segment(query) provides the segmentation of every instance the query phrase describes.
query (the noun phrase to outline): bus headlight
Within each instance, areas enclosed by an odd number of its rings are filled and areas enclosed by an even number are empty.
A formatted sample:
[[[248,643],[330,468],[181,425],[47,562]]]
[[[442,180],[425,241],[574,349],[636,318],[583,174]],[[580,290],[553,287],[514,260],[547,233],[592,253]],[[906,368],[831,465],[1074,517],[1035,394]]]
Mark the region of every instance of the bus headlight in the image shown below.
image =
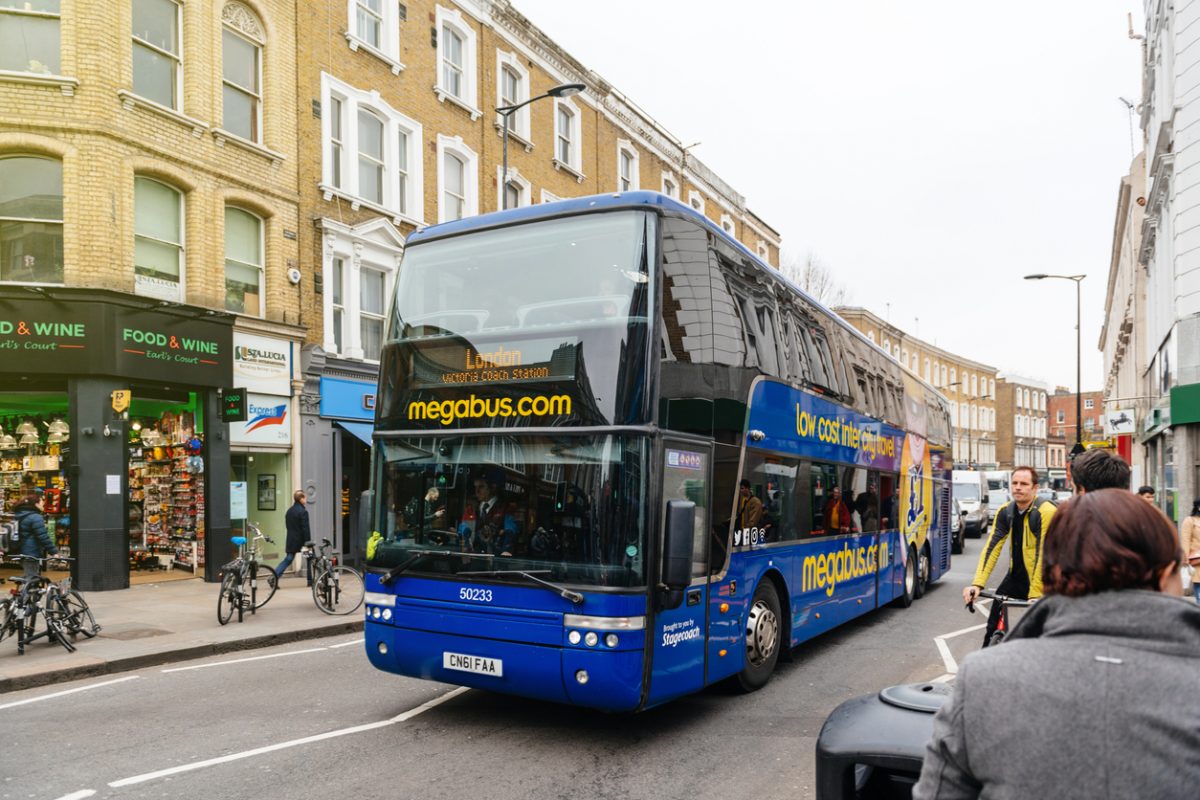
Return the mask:
[[[586,645],[590,647],[594,646],[598,643],[599,639],[598,635],[593,631],[588,632],[584,638]]]
[[[587,671],[580,669],[575,674],[575,678],[580,685],[587,685],[589,678]]]
[[[574,645],[578,645],[581,641],[582,637],[579,631],[573,630],[568,633],[568,640],[570,644]]]
[[[381,618],[381,609],[377,607],[373,607],[370,611],[371,615],[373,619],[377,620]]]
[[[619,641],[619,637],[614,633],[610,633],[605,636],[605,643],[608,647],[613,648],[617,647]]]
[[[386,643],[382,641],[380,641],[377,646],[377,649],[380,655],[386,655],[388,652],[388,647]]]
[[[383,620],[388,621],[392,619],[393,614],[392,609],[388,608],[384,608],[382,612],[382,616]]]

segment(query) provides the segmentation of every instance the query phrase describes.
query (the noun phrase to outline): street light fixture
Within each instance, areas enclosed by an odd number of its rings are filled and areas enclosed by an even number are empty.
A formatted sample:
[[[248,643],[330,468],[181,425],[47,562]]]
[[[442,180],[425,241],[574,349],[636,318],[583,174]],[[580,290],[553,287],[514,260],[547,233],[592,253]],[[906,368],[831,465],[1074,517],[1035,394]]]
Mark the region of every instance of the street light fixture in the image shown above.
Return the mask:
[[[543,94],[515,104],[499,107],[494,110],[503,116],[503,157],[501,193],[502,197],[502,209],[507,210],[508,206],[508,200],[507,189],[509,181],[508,162],[508,144],[510,125],[510,116],[522,108],[538,100],[549,97],[562,98],[573,96],[585,90],[586,86],[581,83],[568,83],[555,86]]]
[[[1074,281],[1077,289],[1077,367],[1076,438],[1076,442],[1070,453],[1070,458],[1073,458],[1085,449],[1082,443],[1081,347],[1081,282],[1087,275],[1030,274],[1024,277],[1025,280],[1060,279]]]

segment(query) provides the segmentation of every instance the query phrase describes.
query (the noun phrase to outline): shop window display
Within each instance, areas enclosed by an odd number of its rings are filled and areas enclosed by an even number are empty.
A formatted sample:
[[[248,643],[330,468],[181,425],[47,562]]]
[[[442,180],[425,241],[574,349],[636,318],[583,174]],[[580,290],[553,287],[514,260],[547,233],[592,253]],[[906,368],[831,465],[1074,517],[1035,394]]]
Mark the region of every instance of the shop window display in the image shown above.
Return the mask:
[[[5,552],[3,566],[7,569],[20,569],[20,564],[11,557],[16,555],[15,521],[11,513],[14,507],[30,488],[41,498],[43,515],[47,528],[61,555],[70,556],[70,493],[66,477],[66,462],[71,430],[60,413],[44,410],[45,396],[13,398],[0,396],[0,415],[22,406],[39,410],[12,416],[0,416],[0,551]]]
[[[130,426],[128,484],[129,498],[128,507],[131,569],[148,570],[176,568],[196,573],[205,563],[205,525],[203,435],[198,429],[193,411],[165,411],[156,419],[135,418]]]

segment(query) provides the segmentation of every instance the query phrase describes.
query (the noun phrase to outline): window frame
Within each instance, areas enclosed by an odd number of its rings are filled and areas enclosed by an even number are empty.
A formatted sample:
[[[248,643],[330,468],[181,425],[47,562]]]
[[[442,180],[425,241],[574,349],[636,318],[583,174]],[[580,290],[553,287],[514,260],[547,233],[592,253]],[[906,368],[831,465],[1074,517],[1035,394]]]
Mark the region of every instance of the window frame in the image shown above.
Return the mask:
[[[62,219],[52,219],[37,217],[0,216],[0,221],[7,221],[59,226],[59,251],[64,253],[64,263],[61,267],[64,274],[59,281],[23,281],[7,279],[0,272],[0,284],[9,285],[38,285],[57,286],[65,284],[65,190],[64,186],[65,180],[62,176],[65,166],[61,157],[53,156],[42,153],[15,151],[0,153],[0,163],[8,159],[19,158],[37,159],[57,164],[60,176],[59,191],[60,202],[63,206]],[[0,264],[1,270],[4,264]]]
[[[678,180],[673,172],[664,170],[661,175],[661,189],[662,193],[676,200],[680,200],[680,185]]]
[[[267,220],[260,214],[250,209],[235,203],[226,202],[223,210],[235,209],[252,217],[258,221],[258,253],[259,263],[255,265],[250,265],[240,261],[236,263],[246,266],[254,266],[258,269],[259,308],[256,314],[247,310],[239,312],[230,309],[226,300],[224,308],[232,313],[239,313],[260,318],[265,317],[266,296],[265,275]],[[233,260],[223,251],[225,265],[223,269],[225,287],[224,292],[228,293],[228,262]],[[223,250],[227,252],[229,232],[223,213]]]
[[[694,210],[698,212],[702,215],[707,216],[705,206],[705,200],[702,193],[699,190],[691,189],[688,194],[688,205]]]
[[[406,67],[399,60],[401,48],[400,24],[402,20],[399,10],[399,0],[382,0],[381,8],[380,45],[374,45],[363,36],[358,26],[358,10],[361,0],[347,0],[347,20],[345,37],[351,51],[365,51],[388,64],[393,74],[398,76]]]
[[[479,215],[479,155],[464,143],[462,137],[439,134],[437,138],[437,187],[438,223]],[[445,179],[445,159],[446,155],[453,155],[463,162],[464,168],[464,209],[462,217],[449,217],[446,213],[447,209],[443,200],[446,192]]]
[[[509,209],[532,205],[532,183],[525,178],[514,168],[510,166],[508,184],[517,187],[517,205],[508,205]],[[498,165],[496,169],[496,184],[499,189],[496,196],[496,210],[503,210],[505,184],[503,176],[503,165]]]
[[[552,162],[557,169],[567,169],[581,179],[582,173],[582,115],[579,108],[568,98],[554,98],[554,145]],[[561,116],[565,111],[571,123],[569,136],[564,136],[561,123]],[[566,140],[568,160],[562,158],[562,144]]]
[[[167,296],[166,292],[155,292],[151,289],[139,291],[138,284],[139,277],[145,278],[147,287],[153,286],[152,281],[163,280],[150,276],[139,276],[137,272],[136,258],[133,264],[134,280],[134,294],[175,302],[185,302],[186,292],[186,209],[187,197],[185,191],[161,179],[148,175],[134,174],[134,220],[133,233],[136,253],[136,242],[139,237],[177,248],[177,268],[178,280],[174,296]],[[140,235],[138,231],[137,204],[137,193],[138,181],[148,181],[156,183],[175,193],[179,198],[179,224],[180,241],[176,243]]]
[[[134,95],[143,100],[179,113],[184,111],[183,97],[184,71],[183,5],[182,0],[161,0],[175,6],[175,33],[179,52],[175,55],[139,37],[131,29],[131,68],[133,49],[140,45],[160,55],[175,60],[175,69],[173,99],[172,104],[165,104],[136,91],[136,80],[131,81],[131,90]],[[131,70],[131,77],[137,78]]]
[[[616,187],[617,192],[625,192],[636,191],[640,189],[640,163],[638,150],[630,140],[619,139],[617,144],[616,161],[617,178]],[[628,174],[624,171],[627,164]]]
[[[358,308],[359,345],[363,353],[362,357],[364,361],[378,362],[382,354],[382,348],[385,341],[387,308],[389,303],[389,272],[372,265],[359,265],[359,295],[357,304]],[[361,295],[364,284],[362,279],[365,272],[377,273],[383,285],[380,312],[369,312],[364,309]],[[378,323],[380,332],[379,339],[380,352],[378,356],[373,357],[368,354],[363,343],[363,328],[366,321]]]
[[[506,52],[497,50],[496,55],[496,108],[517,104],[529,100],[531,87],[529,70],[521,64],[515,53]],[[531,129],[530,105],[526,105],[509,115],[509,135],[525,146],[527,153],[533,149]],[[503,84],[505,72],[510,72],[517,77],[517,98],[511,100],[505,97]],[[504,115],[496,113],[495,125],[503,137]]]
[[[49,64],[43,64],[48,68],[42,72],[38,72],[28,69],[0,70],[0,72],[47,77],[62,77],[62,11],[53,12],[13,7],[0,7],[0,17],[7,15],[12,17],[29,18],[45,20],[54,20],[57,25],[57,51],[54,57],[58,68],[54,70],[49,69]],[[38,59],[31,59],[26,62],[28,66]]]
[[[322,220],[322,270],[331,278],[322,296],[323,330],[323,348],[341,358],[376,363],[365,357],[361,339],[361,270],[365,268],[385,273],[384,295],[385,331],[386,336],[386,312],[393,293],[404,244],[403,236],[389,220],[376,217],[353,227],[328,219]],[[342,264],[342,343],[338,347],[334,325],[334,281],[336,277],[335,262],[340,260]]]
[[[326,202],[337,196],[350,200],[352,211],[364,206],[388,215],[396,225],[402,220],[417,226],[424,226],[423,129],[421,124],[396,110],[374,93],[360,90],[326,73],[321,74],[321,123],[322,177],[320,187]],[[359,193],[358,178],[358,143],[357,114],[360,107],[369,109],[385,122],[384,139],[385,187],[383,202],[378,204],[368,200]],[[332,115],[326,111],[332,109],[334,98],[341,103],[341,186],[333,182],[333,164]],[[407,169],[403,183],[403,195],[398,151],[401,131],[408,137],[405,165]],[[347,170],[347,164],[353,164],[353,169]]]
[[[263,68],[265,41],[255,40],[246,32],[233,27],[228,21],[223,21],[222,36],[227,32],[232,35],[239,38],[253,46],[255,51],[255,65],[258,90],[257,94],[228,80],[224,73],[225,44],[222,39],[222,88],[228,86],[253,98],[254,102],[253,129],[251,137],[240,137],[256,144],[262,145],[264,141],[263,130],[263,82],[264,72]],[[223,94],[222,97],[222,118],[221,127],[225,132],[241,136],[227,125]]]
[[[476,32],[460,11],[437,5],[435,15],[436,47],[436,72],[434,90],[440,102],[449,101],[469,112],[473,122],[483,114],[478,108],[478,88],[477,84],[478,48]],[[460,91],[452,92],[445,79],[445,68],[448,61],[445,32],[452,32],[462,43],[462,63],[454,66],[459,72],[461,80]]]

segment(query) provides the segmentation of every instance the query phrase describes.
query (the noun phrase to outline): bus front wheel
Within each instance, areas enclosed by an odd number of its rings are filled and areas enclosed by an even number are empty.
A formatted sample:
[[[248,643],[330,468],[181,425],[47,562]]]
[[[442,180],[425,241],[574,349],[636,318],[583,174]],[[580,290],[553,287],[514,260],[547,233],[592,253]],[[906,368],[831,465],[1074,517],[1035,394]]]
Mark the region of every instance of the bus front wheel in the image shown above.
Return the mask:
[[[768,682],[774,670],[779,657],[782,630],[780,602],[772,581],[764,579],[758,586],[753,597],[746,625],[746,664],[737,677],[740,688],[746,692],[757,690]]]

